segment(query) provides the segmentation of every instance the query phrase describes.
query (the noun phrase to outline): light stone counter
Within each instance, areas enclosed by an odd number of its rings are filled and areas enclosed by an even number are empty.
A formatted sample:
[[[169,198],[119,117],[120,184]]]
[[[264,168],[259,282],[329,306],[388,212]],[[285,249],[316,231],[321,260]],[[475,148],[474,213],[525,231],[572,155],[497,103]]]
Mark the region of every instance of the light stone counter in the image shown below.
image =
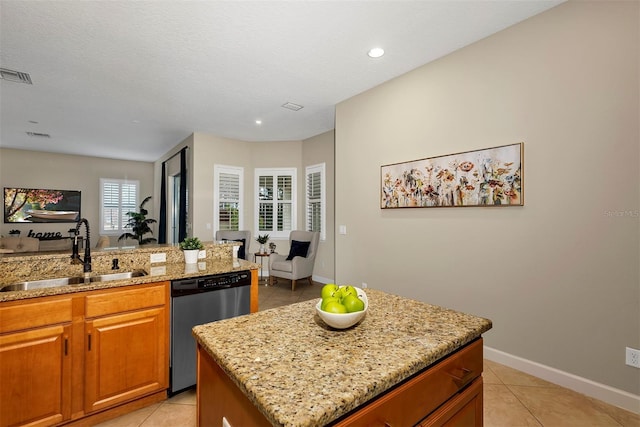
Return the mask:
[[[207,257],[196,264],[185,264],[180,251],[174,247],[161,245],[130,250],[98,251],[92,252],[93,262],[92,275],[106,274],[141,269],[148,273],[147,275],[130,279],[46,288],[18,291],[0,292],[0,302],[20,300],[55,295],[165,281],[245,270],[257,270],[261,265],[240,259],[232,260],[232,248],[235,244],[224,244],[216,245],[208,244],[207,249]],[[52,254],[38,254],[8,255],[0,258],[0,286],[24,281],[73,276],[83,276],[82,265],[71,265],[69,254],[64,253]],[[168,262],[150,264],[149,257],[153,253],[166,253]],[[111,264],[113,258],[119,258],[120,270],[110,270]]]
[[[336,330],[327,326],[315,312],[316,299],[195,327],[193,331],[197,341],[267,419],[275,426],[322,426],[334,420],[477,338],[493,326],[490,320],[374,290],[368,289],[369,311],[361,323],[347,330]]]

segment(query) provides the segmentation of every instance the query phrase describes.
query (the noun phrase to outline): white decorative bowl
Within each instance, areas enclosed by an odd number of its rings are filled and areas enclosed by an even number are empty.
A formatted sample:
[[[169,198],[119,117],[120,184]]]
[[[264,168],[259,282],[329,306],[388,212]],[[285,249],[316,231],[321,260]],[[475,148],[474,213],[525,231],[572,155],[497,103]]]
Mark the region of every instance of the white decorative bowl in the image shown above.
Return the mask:
[[[319,300],[316,305],[316,310],[320,318],[328,325],[337,329],[345,329],[355,325],[364,318],[368,310],[368,300],[366,295],[362,289],[355,287],[358,296],[365,304],[364,310],[358,312],[346,313],[332,313],[326,312],[321,309],[322,299]]]

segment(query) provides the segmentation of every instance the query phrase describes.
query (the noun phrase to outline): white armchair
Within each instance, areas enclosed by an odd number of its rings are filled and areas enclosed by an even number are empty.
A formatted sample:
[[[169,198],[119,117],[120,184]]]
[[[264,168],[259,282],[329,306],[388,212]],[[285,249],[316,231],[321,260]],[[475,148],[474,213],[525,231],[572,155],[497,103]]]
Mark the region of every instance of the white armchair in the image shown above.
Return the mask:
[[[295,231],[291,231],[289,240],[291,247],[289,255],[271,254],[269,258],[269,279],[270,285],[274,285],[274,279],[279,278],[283,278],[291,280],[292,291],[295,290],[296,280],[307,278],[312,285],[312,278],[313,270],[319,239],[319,232]]]
[[[249,248],[251,237],[251,231],[241,231],[221,230],[216,231],[215,240],[219,241],[223,240],[236,241],[243,243],[243,248],[239,252],[239,258],[242,258],[248,261],[250,253]]]

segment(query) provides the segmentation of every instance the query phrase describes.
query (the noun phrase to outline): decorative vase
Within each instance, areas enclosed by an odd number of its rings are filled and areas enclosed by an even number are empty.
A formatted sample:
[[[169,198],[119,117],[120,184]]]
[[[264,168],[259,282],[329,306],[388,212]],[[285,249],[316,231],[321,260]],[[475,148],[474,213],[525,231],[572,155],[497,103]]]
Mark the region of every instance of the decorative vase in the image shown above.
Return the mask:
[[[265,245],[264,244],[260,244],[259,253],[263,254],[266,253]]]
[[[199,250],[195,249],[196,250],[183,250],[184,253],[185,263],[190,264],[196,264],[198,261],[198,256]]]

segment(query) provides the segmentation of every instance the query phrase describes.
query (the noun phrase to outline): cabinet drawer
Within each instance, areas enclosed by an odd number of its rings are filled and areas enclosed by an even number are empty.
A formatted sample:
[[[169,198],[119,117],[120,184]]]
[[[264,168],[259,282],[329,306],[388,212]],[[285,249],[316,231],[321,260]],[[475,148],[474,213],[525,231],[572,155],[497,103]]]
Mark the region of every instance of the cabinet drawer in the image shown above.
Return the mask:
[[[421,373],[362,407],[359,411],[338,422],[335,426],[404,426],[415,425],[422,420],[459,391],[481,375],[483,367],[483,354],[482,339],[479,339],[427,369]]]
[[[103,292],[86,296],[85,318],[90,318],[136,310],[157,306],[164,305],[167,299],[167,287],[168,281],[160,285],[147,286],[109,292]]]
[[[3,333],[69,322],[72,320],[72,298],[57,298],[53,300],[44,300],[38,299],[37,302],[26,303],[22,302],[8,304],[0,307],[0,333]]]

